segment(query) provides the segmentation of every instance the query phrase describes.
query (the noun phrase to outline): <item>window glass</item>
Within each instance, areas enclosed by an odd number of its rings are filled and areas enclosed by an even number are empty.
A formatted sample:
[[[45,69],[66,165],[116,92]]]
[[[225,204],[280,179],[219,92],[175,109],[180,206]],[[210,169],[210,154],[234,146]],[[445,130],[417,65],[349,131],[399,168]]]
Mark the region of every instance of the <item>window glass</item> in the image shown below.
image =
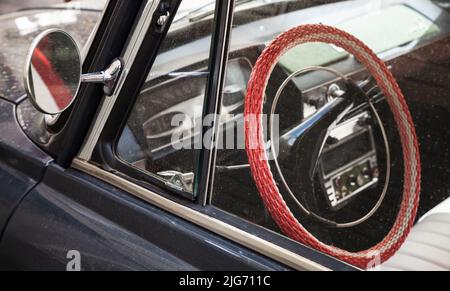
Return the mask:
[[[150,174],[165,183],[169,186],[182,191],[192,193],[195,174],[196,154],[201,147],[197,142],[201,137],[201,131],[203,107],[207,82],[209,74],[209,56],[214,15],[215,1],[182,1],[178,11],[171,26],[145,84],[136,102],[117,145],[117,154],[124,161]]]
[[[276,223],[264,204],[253,179],[244,145],[244,99],[251,71],[264,48],[278,35],[301,24],[326,24],[345,30],[363,41],[389,66],[404,94],[412,113],[421,147],[423,183],[421,201],[418,216],[422,216],[450,196],[445,183],[450,177],[447,166],[449,162],[447,129],[439,127],[447,121],[450,108],[448,82],[450,75],[450,16],[441,1],[406,1],[375,0],[371,1],[254,1],[236,1],[226,84],[224,89],[215,173],[211,200],[213,205],[255,224],[287,236]],[[390,156],[389,164],[381,126],[366,103],[354,108],[330,131],[313,170],[308,193],[300,192],[305,188],[303,176],[308,175],[310,168],[298,154],[313,156],[313,148],[290,148],[286,155],[281,149],[278,156],[281,170],[294,195],[310,210],[332,221],[351,221],[372,210],[383,190],[389,168],[391,173],[386,196],[374,215],[363,223],[351,228],[337,229],[306,216],[289,194],[272,158],[269,164],[281,194],[294,215],[304,227],[322,242],[351,251],[365,250],[379,243],[393,226],[403,194],[403,163],[398,130],[383,94],[369,74],[354,57],[338,47],[322,43],[307,43],[289,50],[275,67],[265,91],[263,112],[268,118],[278,90],[290,74],[302,69],[320,66],[348,75],[374,103],[387,134]],[[334,99],[341,89],[345,90],[345,82],[333,73],[315,70],[295,77],[284,89],[278,103],[275,123],[280,139],[297,126],[303,123]],[[268,127],[265,131],[266,149],[270,148]]]

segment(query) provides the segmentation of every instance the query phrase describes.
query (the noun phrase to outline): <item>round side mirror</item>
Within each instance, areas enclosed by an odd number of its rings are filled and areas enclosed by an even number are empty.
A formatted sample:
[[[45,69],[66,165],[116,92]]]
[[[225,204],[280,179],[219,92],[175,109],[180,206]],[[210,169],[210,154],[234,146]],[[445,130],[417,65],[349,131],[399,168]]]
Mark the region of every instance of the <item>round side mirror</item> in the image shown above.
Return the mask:
[[[67,109],[74,101],[80,87],[82,70],[81,65],[81,56],[77,45],[75,41],[70,35],[63,31],[58,29],[51,29],[40,34],[33,42],[27,57],[24,76],[25,88],[29,96],[31,101],[38,110],[44,113],[54,115],[61,113]]]

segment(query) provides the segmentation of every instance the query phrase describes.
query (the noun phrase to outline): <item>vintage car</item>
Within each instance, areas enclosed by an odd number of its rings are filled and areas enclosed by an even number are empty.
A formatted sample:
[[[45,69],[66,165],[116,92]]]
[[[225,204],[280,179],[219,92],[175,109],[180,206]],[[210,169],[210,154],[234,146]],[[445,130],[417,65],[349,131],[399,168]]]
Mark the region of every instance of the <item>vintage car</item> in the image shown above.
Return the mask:
[[[50,5],[23,9],[0,16],[0,230],[0,270],[450,270],[450,0],[201,0],[79,1],[54,1]]]

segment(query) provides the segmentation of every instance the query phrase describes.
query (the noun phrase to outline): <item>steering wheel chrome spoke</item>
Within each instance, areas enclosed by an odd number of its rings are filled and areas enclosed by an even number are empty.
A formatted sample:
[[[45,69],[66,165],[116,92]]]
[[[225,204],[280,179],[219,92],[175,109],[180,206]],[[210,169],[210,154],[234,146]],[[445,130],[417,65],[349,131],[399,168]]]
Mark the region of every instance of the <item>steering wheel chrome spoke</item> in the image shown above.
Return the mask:
[[[357,104],[367,102],[368,99],[364,92],[352,81],[338,71],[324,67],[313,66],[296,71],[287,78],[280,87],[273,101],[271,112],[271,124],[270,128],[271,142],[271,147],[274,151],[277,158],[283,160],[291,156],[294,149],[297,151],[307,150],[309,154],[305,154],[302,164],[308,166],[309,178],[312,179],[316,170],[318,161],[326,141],[331,131],[349,112]],[[344,80],[346,88],[345,91],[337,87],[334,91],[338,94],[329,94],[330,101],[305,120],[300,124],[290,129],[277,140],[273,130],[273,120],[280,97],[287,85],[295,78],[303,74],[321,70],[334,74]],[[340,97],[333,97],[335,95]]]
[[[279,156],[281,159],[285,156],[290,155],[295,148],[306,149],[312,153],[312,154],[305,156],[309,160],[305,163],[309,168],[310,178],[313,177],[320,154],[332,128],[341,121],[344,116],[350,111],[353,106],[353,102],[349,102],[349,99],[339,97],[328,103],[299,125],[291,129],[280,137],[279,142]]]
[[[323,223],[332,227],[341,228],[347,228],[355,226],[364,222],[374,215],[381,205],[385,197],[390,178],[390,149],[386,133],[380,117],[370,99],[358,85],[338,72],[328,68],[320,67],[311,67],[297,71],[292,74],[282,85],[279,89],[272,105],[270,127],[271,145],[271,149],[275,149],[274,161],[279,175],[285,187],[298,206],[308,215]],[[314,179],[322,152],[325,145],[330,134],[352,109],[357,105],[367,102],[380,127],[386,151],[386,165],[387,165],[385,182],[382,193],[379,199],[373,208],[364,216],[354,221],[345,223],[339,223],[325,218],[308,210],[301,201],[305,199],[305,195],[314,191]],[[329,102],[320,108],[300,124],[290,129],[280,137],[276,145],[273,127],[273,122],[279,99],[288,82],[301,74],[318,70],[322,70],[334,73],[344,79],[346,89],[335,88],[334,91],[338,93],[333,95],[340,97],[331,97]],[[292,156],[296,157],[292,164],[296,167],[298,184],[301,185],[300,193],[300,199],[298,198],[299,194],[294,194],[287,182],[280,166],[279,161],[289,160]]]

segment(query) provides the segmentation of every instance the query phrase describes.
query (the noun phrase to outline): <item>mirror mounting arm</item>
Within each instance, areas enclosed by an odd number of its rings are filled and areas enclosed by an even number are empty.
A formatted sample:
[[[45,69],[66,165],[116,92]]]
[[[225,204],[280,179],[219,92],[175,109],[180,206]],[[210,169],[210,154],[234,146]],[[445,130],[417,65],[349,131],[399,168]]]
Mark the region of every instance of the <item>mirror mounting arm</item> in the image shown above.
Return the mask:
[[[100,72],[84,74],[81,75],[81,82],[86,83],[100,83],[104,85],[104,92],[106,96],[111,96],[114,92],[117,82],[122,71],[123,66],[123,62],[120,58],[116,58],[110,65],[106,70]]]

